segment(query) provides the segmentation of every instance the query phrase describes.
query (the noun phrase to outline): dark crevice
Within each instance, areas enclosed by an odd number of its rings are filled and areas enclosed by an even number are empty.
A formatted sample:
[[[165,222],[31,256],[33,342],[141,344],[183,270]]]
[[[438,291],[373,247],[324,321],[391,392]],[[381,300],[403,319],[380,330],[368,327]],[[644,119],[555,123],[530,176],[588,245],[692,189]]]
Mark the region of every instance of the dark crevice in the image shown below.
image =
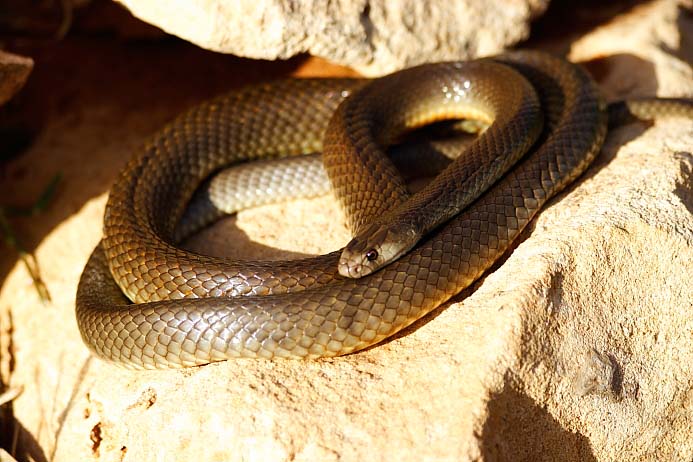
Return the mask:
[[[373,23],[370,17],[371,9],[370,3],[367,1],[364,6],[359,19],[364,31],[365,37],[365,42],[373,49],[373,42],[374,28]]]
[[[600,26],[605,25],[619,15],[625,14],[642,4],[648,3],[648,0],[615,0],[608,2],[601,0],[585,0],[578,2],[567,0],[552,0],[545,13],[532,22],[529,39],[523,43],[517,45],[518,48],[542,48],[559,53],[567,52],[571,42]]]
[[[99,450],[102,439],[101,422],[99,422],[93,426],[90,432],[90,439],[92,443],[91,450],[93,455],[98,458],[99,456]]]
[[[12,400],[0,406],[0,448],[14,448],[18,430],[16,421],[14,416]],[[8,344],[6,350],[0,352],[0,356],[4,353],[8,353],[8,377],[0,377],[0,394],[6,391],[9,384],[9,380],[16,366],[15,351],[13,340],[14,326],[12,320],[12,310],[7,310],[7,326],[0,325],[0,335],[4,335],[8,340]],[[8,383],[4,383],[6,379]]]
[[[11,446],[7,446],[7,448],[15,449],[13,455],[17,461],[22,462],[26,461],[45,462],[49,461],[41,446],[30,431],[23,427],[21,423],[17,421],[14,421],[13,436],[16,443]]]
[[[674,156],[680,161],[680,177],[673,192],[678,197],[689,212],[693,215],[693,154],[689,152],[682,151],[674,153]]]

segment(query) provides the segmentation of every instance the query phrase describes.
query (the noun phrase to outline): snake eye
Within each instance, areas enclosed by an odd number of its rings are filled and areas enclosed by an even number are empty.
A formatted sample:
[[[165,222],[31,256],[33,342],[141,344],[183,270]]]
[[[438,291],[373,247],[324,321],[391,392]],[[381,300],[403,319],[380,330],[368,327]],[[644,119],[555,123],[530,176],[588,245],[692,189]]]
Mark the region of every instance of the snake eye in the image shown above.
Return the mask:
[[[368,261],[374,261],[378,258],[378,254],[377,250],[373,249],[371,249],[366,252],[365,256]]]

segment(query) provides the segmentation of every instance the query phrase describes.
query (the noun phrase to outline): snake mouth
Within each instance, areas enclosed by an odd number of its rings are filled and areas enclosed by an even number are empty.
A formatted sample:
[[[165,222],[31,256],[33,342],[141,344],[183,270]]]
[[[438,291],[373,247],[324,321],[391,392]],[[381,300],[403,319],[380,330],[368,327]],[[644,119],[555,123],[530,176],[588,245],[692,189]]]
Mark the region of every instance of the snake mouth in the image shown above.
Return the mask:
[[[349,278],[356,279],[370,273],[363,274],[364,268],[361,264],[354,262],[349,262],[340,260],[338,264],[338,271],[341,276]]]
[[[369,275],[384,268],[406,254],[413,246],[400,241],[392,244],[379,246],[380,252],[374,248],[368,250],[364,252],[359,252],[353,253],[346,249],[343,251],[338,264],[338,270],[339,274],[345,277],[358,279]]]
[[[338,265],[338,272],[343,276],[351,278],[360,278],[371,274],[390,264],[405,254],[417,243],[420,237],[416,232],[408,227],[397,224],[393,226],[375,224],[351,240],[343,250]]]
[[[358,237],[351,240],[343,250],[338,263],[338,270],[339,274],[345,277],[357,279],[368,275],[379,269],[389,262],[381,252],[379,252],[380,246],[372,244],[371,240],[363,240]]]

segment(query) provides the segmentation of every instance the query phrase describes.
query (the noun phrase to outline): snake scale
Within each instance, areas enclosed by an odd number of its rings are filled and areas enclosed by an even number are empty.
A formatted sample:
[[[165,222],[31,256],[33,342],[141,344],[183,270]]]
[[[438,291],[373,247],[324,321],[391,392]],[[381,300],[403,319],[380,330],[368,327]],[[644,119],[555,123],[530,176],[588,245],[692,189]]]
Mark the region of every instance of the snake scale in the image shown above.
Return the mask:
[[[104,236],[87,263],[77,290],[76,315],[83,341],[100,358],[134,368],[166,368],[190,366],[237,357],[282,357],[309,358],[342,355],[373,345],[421,318],[480,277],[506,250],[546,202],[582,173],[598,153],[606,133],[607,109],[592,79],[579,66],[537,51],[520,51],[476,62],[429,64],[405,70],[381,79],[291,79],[246,87],[187,111],[155,135],[119,174],[111,191],[104,218]],[[269,157],[294,156],[323,150],[324,163],[334,190],[356,235],[376,231],[386,254],[388,243],[402,238],[400,222],[415,223],[417,243],[387,259],[395,260],[352,278],[344,276],[339,251],[309,259],[281,262],[242,262],[190,253],[176,247],[176,228],[189,200],[203,180],[228,165]],[[432,121],[464,117],[480,118],[491,124],[460,159],[454,162],[422,192],[410,198],[401,178],[382,150],[402,133]],[[359,240],[355,245],[364,266],[381,255]],[[383,224],[398,224],[384,232]]]

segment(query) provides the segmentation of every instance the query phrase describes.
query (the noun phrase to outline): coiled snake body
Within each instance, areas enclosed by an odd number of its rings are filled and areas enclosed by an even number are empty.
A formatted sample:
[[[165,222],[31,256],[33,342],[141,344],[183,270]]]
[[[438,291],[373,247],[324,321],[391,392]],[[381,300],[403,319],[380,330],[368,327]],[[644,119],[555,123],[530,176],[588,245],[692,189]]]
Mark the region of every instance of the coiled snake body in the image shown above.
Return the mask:
[[[594,83],[583,70],[563,60],[537,52],[517,52],[473,64],[447,63],[420,66],[368,84],[359,79],[287,80],[245,88],[195,108],[165,127],[130,161],[113,186],[104,218],[104,237],[87,264],[78,287],[76,314],[83,340],[99,357],[135,368],[184,367],[237,357],[316,357],[342,355],[375,344],[417,320],[473,282],[501,256],[545,202],[584,171],[600,149],[606,130],[606,110]],[[401,219],[432,225],[418,228],[420,242],[399,259],[359,279],[344,277],[338,273],[339,252],[304,260],[281,262],[240,262],[194,254],[174,247],[176,226],[193,192],[206,177],[228,164],[265,157],[289,156],[322,150],[325,129],[325,164],[336,194],[346,210],[352,229],[359,233]],[[377,144],[390,144],[401,132],[431,121],[460,116],[482,117],[493,123],[462,158],[454,163],[420,195],[408,200],[404,184]],[[400,227],[379,235],[397,241]],[[491,188],[475,200],[483,188],[495,182]],[[333,114],[347,94],[353,95]],[[503,174],[529,148],[529,153]],[[542,131],[539,104],[545,121]],[[379,89],[391,84],[395,90]]]

